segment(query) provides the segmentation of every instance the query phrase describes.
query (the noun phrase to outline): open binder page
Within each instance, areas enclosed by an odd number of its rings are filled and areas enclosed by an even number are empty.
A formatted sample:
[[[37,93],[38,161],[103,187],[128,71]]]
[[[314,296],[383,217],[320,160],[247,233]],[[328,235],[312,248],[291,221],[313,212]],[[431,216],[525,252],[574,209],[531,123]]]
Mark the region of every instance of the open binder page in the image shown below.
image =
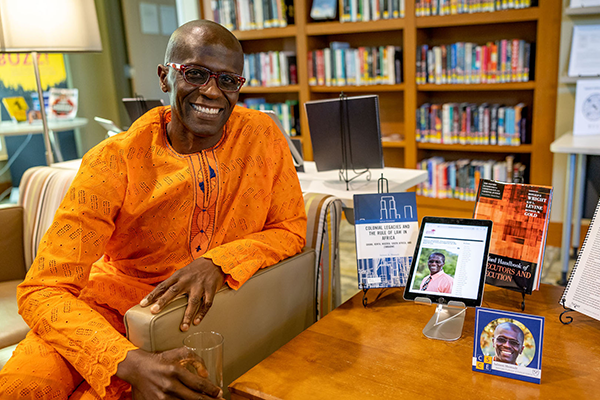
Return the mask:
[[[562,298],[562,302],[564,306],[596,319],[600,320],[600,222],[598,219],[600,204],[599,202],[587,233],[585,240]]]

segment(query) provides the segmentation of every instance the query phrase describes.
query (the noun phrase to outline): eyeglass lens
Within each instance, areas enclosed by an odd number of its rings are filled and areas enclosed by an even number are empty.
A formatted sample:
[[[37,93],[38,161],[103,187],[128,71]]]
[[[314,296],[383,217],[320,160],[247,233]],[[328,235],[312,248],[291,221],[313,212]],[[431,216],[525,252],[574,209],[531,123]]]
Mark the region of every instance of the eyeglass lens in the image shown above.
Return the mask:
[[[518,341],[501,336],[499,336],[495,339],[496,341],[496,342],[500,344],[504,344],[508,342],[512,347],[518,347],[520,343]]]
[[[200,86],[206,84],[209,79],[211,75],[211,71],[207,69],[201,68],[190,68],[185,70],[185,77],[187,81],[191,84]],[[225,73],[218,73],[217,83],[219,88],[226,91],[237,91],[240,87],[240,81],[238,77],[234,75]]]

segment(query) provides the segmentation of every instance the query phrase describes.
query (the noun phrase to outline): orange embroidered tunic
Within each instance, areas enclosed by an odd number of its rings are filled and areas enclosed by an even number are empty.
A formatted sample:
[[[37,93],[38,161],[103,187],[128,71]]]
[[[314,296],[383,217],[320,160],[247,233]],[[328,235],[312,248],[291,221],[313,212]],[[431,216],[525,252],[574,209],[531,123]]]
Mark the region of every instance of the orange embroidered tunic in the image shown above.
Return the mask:
[[[306,220],[302,194],[286,140],[269,117],[259,112],[236,107],[225,127],[223,136],[217,145],[198,153],[184,155],[178,153],[169,145],[165,126],[170,120],[170,107],[161,107],[152,110],[136,121],[128,131],[105,140],[85,155],[81,167],[42,242],[36,258],[25,280],[18,288],[19,311],[35,334],[55,348],[81,375],[102,398],[119,364],[134,347],[124,336],[118,316],[137,303],[159,283],[198,257],[209,258],[225,272],[227,284],[236,290],[258,270],[299,252],[305,244]],[[116,310],[114,320],[101,309]]]

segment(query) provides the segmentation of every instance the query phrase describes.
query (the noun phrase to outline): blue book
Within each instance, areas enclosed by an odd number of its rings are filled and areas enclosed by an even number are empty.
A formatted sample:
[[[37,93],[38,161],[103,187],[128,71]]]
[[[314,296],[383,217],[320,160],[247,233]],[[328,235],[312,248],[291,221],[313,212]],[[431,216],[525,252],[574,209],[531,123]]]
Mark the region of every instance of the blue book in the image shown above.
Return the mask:
[[[398,287],[405,287],[418,234],[418,224],[415,192],[404,193],[390,193],[354,195],[354,211],[356,242],[358,280],[359,289]]]
[[[544,333],[544,317],[506,311],[477,307],[476,311],[474,335],[474,345],[472,363],[472,370],[479,372],[541,384],[543,339]]]
[[[506,144],[510,145],[514,145],[516,141],[515,138],[516,131],[515,130],[515,111],[513,107],[506,107],[505,126],[505,131],[507,142]]]
[[[451,50],[451,69],[452,73],[451,78],[451,83],[456,83],[458,82],[457,73],[457,44],[455,43],[453,44],[452,44],[450,48]]]

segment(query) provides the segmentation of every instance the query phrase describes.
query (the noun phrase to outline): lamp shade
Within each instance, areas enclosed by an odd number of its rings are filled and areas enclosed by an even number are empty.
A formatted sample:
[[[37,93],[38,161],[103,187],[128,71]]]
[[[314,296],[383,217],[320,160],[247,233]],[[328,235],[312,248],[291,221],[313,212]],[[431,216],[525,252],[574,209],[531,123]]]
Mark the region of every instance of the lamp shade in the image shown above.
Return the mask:
[[[79,52],[102,51],[102,48],[94,0],[0,0],[0,52]]]

